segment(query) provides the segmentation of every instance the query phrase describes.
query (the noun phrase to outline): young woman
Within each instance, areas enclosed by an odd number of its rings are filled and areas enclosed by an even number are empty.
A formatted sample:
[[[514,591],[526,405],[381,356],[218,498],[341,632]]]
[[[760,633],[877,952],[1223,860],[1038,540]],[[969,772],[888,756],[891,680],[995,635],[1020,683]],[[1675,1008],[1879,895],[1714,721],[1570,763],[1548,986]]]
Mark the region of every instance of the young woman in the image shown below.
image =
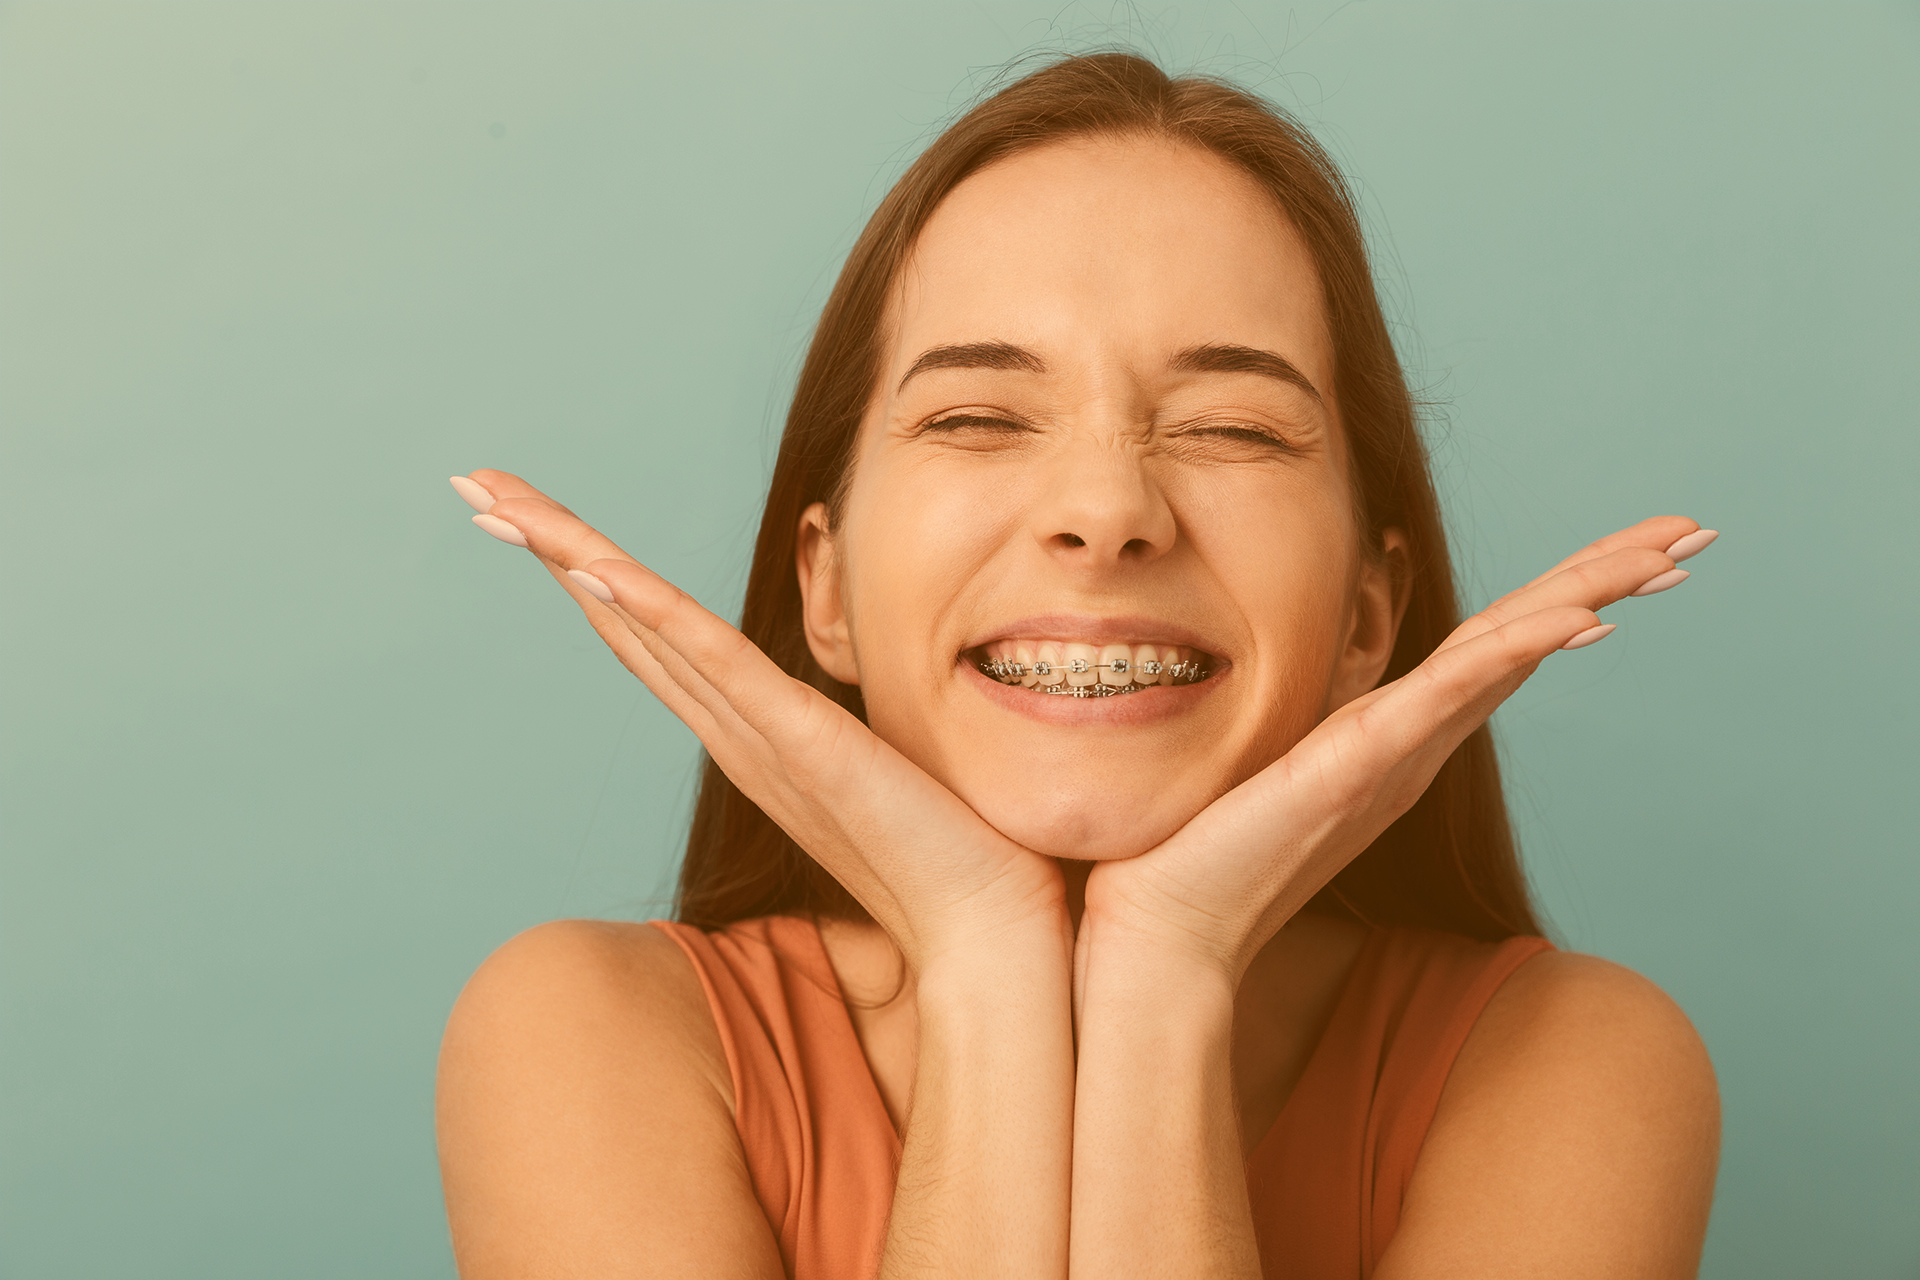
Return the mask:
[[[740,631],[711,615],[527,482],[493,470],[454,480],[484,529],[537,555],[619,659],[697,733],[710,753],[673,924],[552,923],[513,940],[483,966],[457,1004],[442,1053],[438,1130],[455,1251],[467,1280],[519,1277],[1685,1276],[1698,1265],[1717,1156],[1712,1068],[1685,1016],[1643,978],[1543,942],[1514,856],[1485,718],[1546,658],[1605,638],[1596,609],[1677,585],[1713,533],[1681,517],[1651,518],[1597,542],[1462,624],[1412,406],[1379,311],[1352,205],[1334,166],[1295,125],[1232,86],[1169,78],[1138,57],[1068,59],[1009,86],[950,127],[891,192],[848,257],[800,378],[772,481]]]

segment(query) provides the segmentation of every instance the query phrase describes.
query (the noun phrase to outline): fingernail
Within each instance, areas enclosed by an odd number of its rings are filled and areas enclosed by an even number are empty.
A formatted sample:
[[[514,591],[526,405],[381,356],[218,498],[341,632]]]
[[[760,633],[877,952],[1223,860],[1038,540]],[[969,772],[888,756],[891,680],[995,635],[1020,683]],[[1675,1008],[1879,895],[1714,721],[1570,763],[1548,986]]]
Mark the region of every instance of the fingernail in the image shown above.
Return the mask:
[[[607,584],[596,576],[581,570],[573,569],[568,571],[568,576],[594,597],[605,603],[613,603],[613,594]]]
[[[461,476],[449,477],[449,482],[459,495],[464,500],[477,511],[483,513],[487,512],[494,503],[494,498],[484,487],[467,477]]]
[[[1606,623],[1594,626],[1576,635],[1560,647],[1564,650],[1574,650],[1599,642],[1616,629],[1617,624]]]
[[[492,536],[502,541],[521,548],[526,548],[528,543],[523,533],[505,519],[482,513],[472,517],[473,523]]]
[[[1678,539],[1665,552],[1677,563],[1698,554],[1714,541],[1720,535],[1717,530],[1702,529]]]
[[[1658,575],[1645,583],[1631,594],[1636,597],[1649,596],[1673,588],[1690,577],[1689,571],[1676,568]]]

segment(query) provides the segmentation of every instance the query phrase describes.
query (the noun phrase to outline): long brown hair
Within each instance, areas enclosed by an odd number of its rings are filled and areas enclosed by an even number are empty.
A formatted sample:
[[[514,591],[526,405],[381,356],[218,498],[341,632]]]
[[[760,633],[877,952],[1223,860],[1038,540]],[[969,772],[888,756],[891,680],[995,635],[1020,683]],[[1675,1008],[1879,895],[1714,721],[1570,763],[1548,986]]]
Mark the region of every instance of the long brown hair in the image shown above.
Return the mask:
[[[803,635],[795,556],[800,516],[816,500],[836,513],[848,479],[854,442],[882,365],[887,297],[912,246],[936,205],[962,180],[995,161],[1056,140],[1089,135],[1154,136],[1201,147],[1237,165],[1269,191],[1303,236],[1321,275],[1335,356],[1335,390],[1350,449],[1357,519],[1376,549],[1384,528],[1402,529],[1409,545],[1410,600],[1385,679],[1396,679],[1422,662],[1459,621],[1453,573],[1414,406],[1379,306],[1354,202],[1339,171],[1310,135],[1281,112],[1234,86],[1208,78],[1171,79],[1150,61],[1124,52],[1064,58],[1018,80],[981,101],[941,134],[890,191],[854,245],[823,312],[797,384],[777,457],[747,587],[740,629],[784,670],[865,718],[860,690],[830,678],[814,660]],[[1483,725],[1453,754],[1420,800],[1319,894],[1313,908],[1370,923],[1422,924],[1485,939],[1540,932],[1515,850],[1490,733]],[[770,913],[862,918],[859,904],[707,759],[675,900],[677,919],[706,929]]]

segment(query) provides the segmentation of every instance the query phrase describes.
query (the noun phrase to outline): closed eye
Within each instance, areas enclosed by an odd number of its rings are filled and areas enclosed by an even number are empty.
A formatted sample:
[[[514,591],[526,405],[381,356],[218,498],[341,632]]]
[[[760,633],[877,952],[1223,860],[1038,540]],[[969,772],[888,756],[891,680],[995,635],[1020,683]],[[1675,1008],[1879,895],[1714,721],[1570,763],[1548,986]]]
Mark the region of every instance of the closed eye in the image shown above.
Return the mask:
[[[1261,443],[1285,446],[1286,442],[1271,433],[1253,428],[1236,426],[1199,428],[1197,433],[1222,436],[1254,443]]]
[[[1252,425],[1232,423],[1193,426],[1179,432],[1180,437],[1205,436],[1262,446],[1290,453],[1298,452],[1297,447],[1273,431]]]
[[[948,431],[971,427],[975,427],[1014,432],[1031,432],[1033,428],[1025,424],[1010,419],[984,415],[961,413],[939,418],[927,423],[921,428],[921,432]]]

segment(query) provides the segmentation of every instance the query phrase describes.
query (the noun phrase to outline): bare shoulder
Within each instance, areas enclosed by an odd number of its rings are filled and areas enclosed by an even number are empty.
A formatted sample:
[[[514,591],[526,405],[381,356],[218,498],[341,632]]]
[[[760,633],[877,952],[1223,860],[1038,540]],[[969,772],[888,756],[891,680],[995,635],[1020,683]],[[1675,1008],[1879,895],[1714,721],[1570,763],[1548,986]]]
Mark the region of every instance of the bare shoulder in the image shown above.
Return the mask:
[[[1552,951],[1527,960],[1505,983],[1482,1014],[1453,1067],[1408,1189],[1401,1227],[1380,1274],[1385,1277],[1512,1274],[1690,1276],[1697,1270],[1717,1166],[1720,1110],[1712,1066],[1700,1037],[1679,1006],[1656,985],[1625,967],[1590,956]]]
[[[638,1069],[670,1058],[704,1078],[731,1107],[731,1086],[721,1046],[699,979],[682,950],[660,930],[648,925],[586,920],[560,920],[526,930],[500,947],[480,966],[456,1002],[443,1047],[443,1055],[535,1056],[557,1052],[577,1061],[584,1055],[608,1052]]]
[[[437,1088],[436,1123],[450,1224],[462,1276],[660,1274],[779,1275],[778,1253],[754,1195],[733,1120],[729,1069],[697,975],[675,942],[650,925],[563,920],[527,931],[502,946],[475,973],[454,1007],[443,1042]]]
[[[1608,1093],[1623,1093],[1619,1101],[1659,1099],[1682,1104],[1712,1101],[1716,1097],[1712,1069],[1700,1036],[1679,1006],[1659,987],[1633,970],[1595,956],[1555,951],[1538,954],[1515,971],[1489,1003],[1463,1049],[1448,1089],[1469,1092],[1486,1076],[1494,1080],[1517,1072],[1530,1077],[1541,1071]]]

